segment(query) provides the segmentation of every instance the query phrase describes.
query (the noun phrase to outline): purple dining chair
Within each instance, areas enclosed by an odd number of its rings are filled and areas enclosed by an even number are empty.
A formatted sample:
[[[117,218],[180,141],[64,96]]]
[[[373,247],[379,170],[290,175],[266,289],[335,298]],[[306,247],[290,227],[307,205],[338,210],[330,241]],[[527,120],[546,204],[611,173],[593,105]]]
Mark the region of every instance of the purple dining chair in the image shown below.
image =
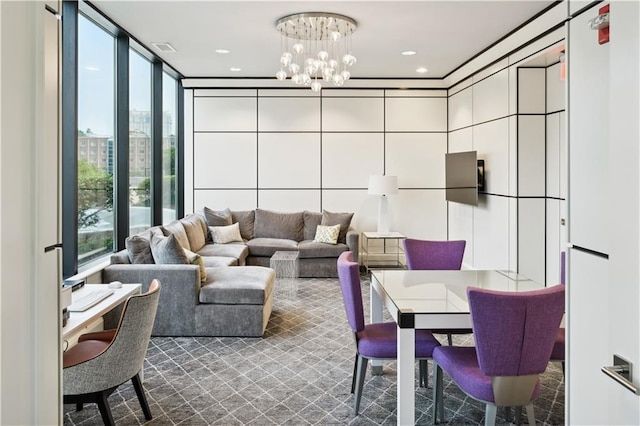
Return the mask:
[[[365,324],[360,279],[359,266],[357,262],[353,262],[353,255],[351,251],[341,253],[337,261],[338,275],[349,326],[353,330],[356,344],[356,353],[351,391],[354,395],[354,414],[358,415],[360,402],[368,360],[397,359],[397,326],[395,322]],[[434,348],[441,345],[428,330],[415,330],[415,358],[420,361],[420,376],[427,375],[422,371],[427,371],[427,360],[431,358]]]
[[[562,367],[563,375],[565,371],[565,328],[561,327],[558,331],[556,337],[553,348],[551,356],[551,361],[560,362]],[[566,281],[566,253],[561,251],[560,270],[560,284],[564,285]]]
[[[403,246],[406,257],[408,270],[460,270],[461,268],[466,242],[466,240],[436,241],[413,239],[408,238],[403,240]],[[452,345],[452,334],[468,334],[472,333],[472,329],[433,329],[432,332],[438,334],[447,334],[448,345]]]
[[[485,425],[495,425],[497,407],[516,407],[517,420],[522,406],[526,408],[529,424],[535,425],[533,402],[540,394],[540,384],[539,375],[546,370],[564,309],[565,288],[562,284],[538,290],[525,292],[505,292],[469,287],[467,291],[476,347],[440,346],[433,351],[434,373],[434,424],[444,420],[443,393],[443,370],[448,374],[456,385],[469,396],[486,404]]]

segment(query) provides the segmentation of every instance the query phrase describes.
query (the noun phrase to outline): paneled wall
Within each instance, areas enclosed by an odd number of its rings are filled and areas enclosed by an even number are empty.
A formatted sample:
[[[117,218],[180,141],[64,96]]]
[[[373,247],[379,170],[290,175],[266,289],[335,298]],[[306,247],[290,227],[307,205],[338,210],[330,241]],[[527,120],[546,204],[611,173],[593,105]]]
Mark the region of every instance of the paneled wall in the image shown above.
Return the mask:
[[[399,193],[389,197],[391,229],[418,238],[447,239],[447,204],[444,198],[444,155],[447,151],[447,91],[435,89],[399,90],[379,89],[327,89],[318,94],[306,89],[214,89],[198,88],[185,90],[186,132],[186,186],[185,211],[197,211],[206,205],[217,210],[228,207],[235,210],[261,208],[281,211],[322,210],[355,212],[352,224],[360,231],[377,229],[378,197],[367,194],[368,177],[372,174],[398,175]]]
[[[559,253],[566,244],[566,236],[561,221],[566,215],[566,150],[564,120],[565,97],[564,82],[560,79],[559,64],[531,67],[532,59],[516,62],[510,58],[497,63],[493,68],[474,75],[449,90],[449,152],[476,150],[479,158],[485,160],[485,193],[480,195],[478,207],[449,202],[448,217],[449,239],[467,239],[464,266],[478,269],[498,268],[517,271],[537,281],[555,285],[559,278]]]

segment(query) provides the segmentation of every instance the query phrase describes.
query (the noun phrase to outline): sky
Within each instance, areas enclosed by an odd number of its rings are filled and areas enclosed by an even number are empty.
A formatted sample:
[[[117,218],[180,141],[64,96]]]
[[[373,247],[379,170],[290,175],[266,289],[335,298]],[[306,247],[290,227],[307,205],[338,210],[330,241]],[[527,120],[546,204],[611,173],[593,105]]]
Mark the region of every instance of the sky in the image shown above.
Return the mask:
[[[94,134],[113,137],[114,129],[115,73],[115,38],[84,17],[80,15],[78,26],[78,128],[83,131],[90,129]],[[130,110],[151,111],[151,63],[135,52],[130,49]],[[162,106],[164,111],[168,109],[175,111],[176,100],[175,93],[175,81],[163,73],[163,96],[165,105],[172,105],[172,108]],[[177,120],[173,119],[174,126]]]

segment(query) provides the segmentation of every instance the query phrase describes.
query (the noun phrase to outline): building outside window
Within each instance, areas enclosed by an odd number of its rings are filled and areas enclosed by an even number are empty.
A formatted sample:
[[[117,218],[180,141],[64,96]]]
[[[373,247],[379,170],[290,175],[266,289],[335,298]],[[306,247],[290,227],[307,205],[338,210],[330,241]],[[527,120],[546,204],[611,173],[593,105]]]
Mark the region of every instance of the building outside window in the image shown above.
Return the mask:
[[[96,149],[85,150],[89,147],[95,147],[114,138],[115,84],[115,40],[113,36],[99,27],[81,14],[78,18],[78,186],[78,208],[77,212],[78,228],[78,264],[82,265],[113,251],[114,243],[113,180],[113,170],[108,170],[105,164],[98,159],[99,153]]]

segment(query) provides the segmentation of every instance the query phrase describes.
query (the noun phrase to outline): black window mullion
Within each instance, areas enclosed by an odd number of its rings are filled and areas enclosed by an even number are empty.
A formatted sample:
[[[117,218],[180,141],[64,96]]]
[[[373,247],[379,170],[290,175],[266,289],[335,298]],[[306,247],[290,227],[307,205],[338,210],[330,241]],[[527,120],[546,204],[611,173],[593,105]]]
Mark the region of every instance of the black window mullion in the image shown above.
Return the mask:
[[[78,3],[74,1],[62,1],[62,89],[61,99],[62,117],[61,177],[62,189],[62,217],[61,221],[63,250],[63,279],[76,274],[78,263],[78,151],[77,145],[78,125],[78,103],[77,99],[78,85]]]
[[[115,115],[116,135],[115,140],[116,148],[115,152],[116,164],[115,168],[114,203],[116,241],[115,248],[119,250],[125,249],[125,241],[129,233],[129,114],[129,38],[123,34],[117,37],[116,54],[116,108]]]
[[[185,162],[184,153],[184,88],[181,81],[178,79],[177,90],[177,107],[176,116],[177,122],[176,131],[177,135],[176,146],[176,206],[176,217],[180,218],[184,217],[184,183],[184,166]]]
[[[162,94],[163,68],[162,62],[155,60],[152,64],[152,88],[151,92],[152,96],[151,107],[151,143],[152,147],[151,176],[151,221],[153,225],[161,225],[163,222],[163,202],[162,198],[163,182],[163,157],[162,110],[163,98]]]

